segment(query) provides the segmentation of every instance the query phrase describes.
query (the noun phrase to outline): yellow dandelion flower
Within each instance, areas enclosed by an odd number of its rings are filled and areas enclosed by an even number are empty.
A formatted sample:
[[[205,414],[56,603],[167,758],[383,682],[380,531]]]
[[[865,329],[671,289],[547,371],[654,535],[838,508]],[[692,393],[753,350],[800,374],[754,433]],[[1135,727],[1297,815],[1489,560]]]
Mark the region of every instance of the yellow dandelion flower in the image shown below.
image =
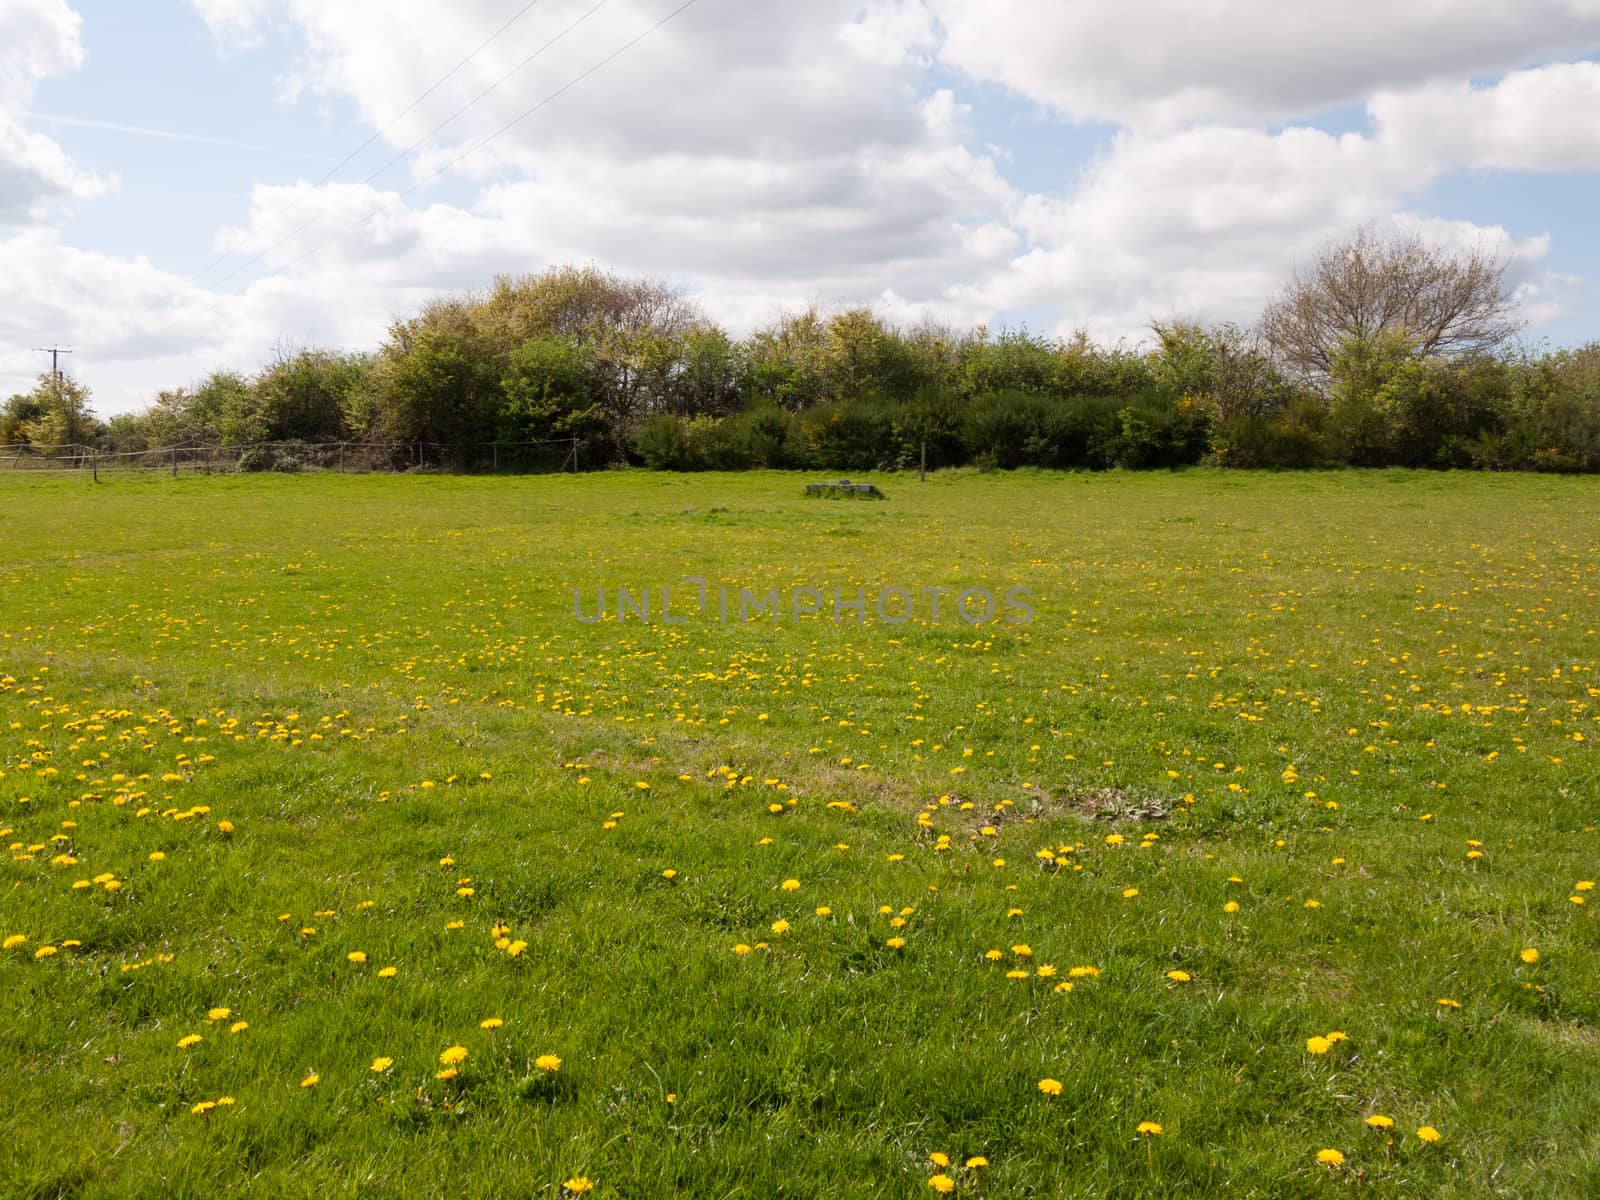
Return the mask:
[[[558,1072],[562,1064],[561,1058],[552,1054],[545,1054],[537,1057],[534,1064],[537,1069],[548,1072]]]
[[[357,950],[347,954],[347,960],[353,964],[360,965],[367,963],[367,956],[365,952]]]
[[[177,1043],[178,1048],[183,1049],[187,1049],[202,1042],[203,1036],[196,1034],[190,1034],[179,1039]]]
[[[207,1011],[208,1020],[213,1022],[226,1019],[230,1016],[232,1012],[231,1008],[225,1007],[213,1007]]]
[[[950,1166],[950,1159],[948,1155],[943,1152],[935,1152],[929,1154],[929,1161],[934,1165],[942,1168]]]
[[[307,1076],[300,1082],[299,1086],[304,1089],[315,1087],[318,1083],[320,1079],[319,1075],[312,1073]]]
[[[1186,983],[1191,981],[1191,977],[1189,973],[1181,970],[1172,970],[1167,973],[1167,978],[1177,983]]]
[[[489,1017],[480,1022],[480,1028],[486,1030],[494,1030],[502,1027],[504,1023],[503,1019],[498,1017]]]
[[[907,944],[906,939],[902,937],[896,936],[887,939],[885,945],[892,949],[903,949]]]
[[[1039,1080],[1037,1086],[1040,1092],[1048,1096],[1059,1096],[1063,1090],[1063,1084],[1058,1080],[1049,1077]]]
[[[1519,955],[1520,960],[1526,964],[1533,964],[1538,962],[1540,958],[1540,953],[1537,949],[1529,947],[1522,950]]]
[[[1442,1135],[1437,1129],[1429,1125],[1425,1125],[1418,1128],[1417,1133],[1418,1138],[1425,1143],[1434,1143],[1441,1140]]]
[[[930,1177],[927,1184],[931,1189],[940,1194],[949,1194],[954,1192],[956,1185],[954,1179],[943,1172]]]
[[[468,1055],[468,1049],[459,1045],[452,1045],[442,1052],[439,1057],[440,1065],[449,1066],[461,1063]]]
[[[1306,1040],[1306,1049],[1310,1054],[1321,1055],[1328,1053],[1334,1043],[1328,1038],[1320,1036],[1312,1036]]]
[[[229,1028],[230,1034],[237,1034],[246,1030],[249,1028],[248,1022],[242,1020],[233,1023]]]
[[[564,1181],[562,1186],[565,1191],[574,1195],[580,1195],[590,1192],[594,1186],[593,1182],[588,1178],[583,1176],[577,1176]]]
[[[1317,1151],[1316,1156],[1318,1162],[1331,1167],[1337,1167],[1342,1166],[1345,1160],[1344,1155],[1339,1150],[1332,1148],[1325,1148]]]
[[[378,1057],[373,1060],[370,1070],[374,1073],[383,1073],[388,1071],[392,1066],[394,1060],[390,1057]]]
[[[397,968],[393,966],[387,966],[380,969],[377,973],[378,978],[386,979],[394,977],[397,973]]]
[[[1372,1128],[1385,1130],[1393,1127],[1394,1123],[1393,1119],[1383,1114],[1374,1114],[1365,1118],[1365,1124]]]
[[[1137,1133],[1149,1137],[1160,1136],[1163,1132],[1163,1128],[1160,1124],[1150,1121],[1141,1121],[1136,1128]]]

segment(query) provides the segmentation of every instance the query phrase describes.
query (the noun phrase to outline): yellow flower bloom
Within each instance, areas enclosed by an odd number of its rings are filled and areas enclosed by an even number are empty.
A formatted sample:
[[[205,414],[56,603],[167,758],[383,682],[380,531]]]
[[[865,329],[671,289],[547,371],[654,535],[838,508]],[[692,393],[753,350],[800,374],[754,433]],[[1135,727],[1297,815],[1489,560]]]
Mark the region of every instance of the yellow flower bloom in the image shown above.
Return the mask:
[[[940,1173],[929,1177],[928,1186],[939,1194],[951,1194],[955,1189],[956,1185],[954,1180],[946,1174]]]
[[[534,1064],[537,1069],[549,1072],[555,1072],[559,1070],[563,1062],[558,1056],[551,1054],[545,1054],[537,1057]]]
[[[1136,1128],[1136,1132],[1142,1135],[1149,1136],[1160,1136],[1163,1132],[1163,1128],[1160,1124],[1149,1121],[1141,1121]]]
[[[1540,958],[1540,952],[1534,948],[1526,948],[1521,951],[1519,956],[1521,961],[1526,964],[1532,964],[1538,962]]]
[[[950,1166],[950,1160],[948,1155],[942,1152],[934,1152],[929,1155],[929,1161],[935,1165],[942,1168]]]
[[[1417,1129],[1417,1135],[1422,1142],[1427,1143],[1434,1143],[1441,1140],[1442,1134],[1435,1128],[1429,1125],[1425,1125]]]
[[[347,954],[347,960],[353,964],[361,965],[366,963],[367,957],[366,952],[357,950]]]
[[[1310,1053],[1317,1055],[1326,1054],[1331,1048],[1333,1044],[1327,1037],[1314,1036],[1307,1039],[1306,1044],[1306,1050]]]
[[[451,1066],[461,1063],[468,1055],[467,1049],[459,1045],[452,1045],[440,1054],[439,1061],[443,1066]]]
[[[191,1034],[180,1038],[176,1045],[181,1049],[186,1049],[198,1044],[203,1041],[202,1036],[197,1034]]]
[[[1317,1162],[1333,1167],[1342,1166],[1345,1160],[1344,1155],[1339,1150],[1332,1148],[1319,1149],[1316,1155]]]
[[[1037,1085],[1039,1090],[1044,1094],[1048,1096],[1057,1096],[1061,1094],[1063,1090],[1063,1086],[1060,1081],[1052,1078],[1044,1078],[1039,1081]]]
[[[310,1074],[301,1081],[299,1086],[304,1089],[316,1086],[319,1082],[320,1076],[314,1073]]]
[[[231,1009],[227,1007],[214,1007],[208,1010],[207,1016],[209,1020],[214,1022],[228,1018],[231,1014]]]
[[[493,1030],[502,1027],[504,1023],[503,1019],[498,1017],[489,1017],[480,1022],[480,1029]]]
[[[1393,1119],[1385,1115],[1379,1114],[1373,1114],[1365,1119],[1365,1123],[1370,1127],[1377,1129],[1388,1129],[1393,1127],[1394,1123]]]
[[[378,1057],[373,1060],[370,1068],[373,1073],[383,1073],[388,1071],[392,1066],[394,1060],[390,1057]]]
[[[566,1180],[562,1185],[564,1190],[573,1195],[581,1195],[592,1190],[594,1185],[591,1180],[583,1176],[578,1176]]]

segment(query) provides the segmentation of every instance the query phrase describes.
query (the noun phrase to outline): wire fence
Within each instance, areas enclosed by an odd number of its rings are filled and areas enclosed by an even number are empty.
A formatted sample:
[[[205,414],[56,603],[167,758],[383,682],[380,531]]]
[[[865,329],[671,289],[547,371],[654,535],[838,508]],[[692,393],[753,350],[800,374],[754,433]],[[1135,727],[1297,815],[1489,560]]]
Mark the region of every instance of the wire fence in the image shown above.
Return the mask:
[[[343,473],[405,472],[474,473],[552,473],[602,465],[597,461],[585,462],[584,444],[580,439],[478,442],[450,444],[424,441],[352,441],[330,442],[272,441],[227,444],[199,443],[113,452],[87,445],[0,445],[0,471],[87,473],[96,479],[104,472],[164,472],[176,476],[183,473],[318,472]]]

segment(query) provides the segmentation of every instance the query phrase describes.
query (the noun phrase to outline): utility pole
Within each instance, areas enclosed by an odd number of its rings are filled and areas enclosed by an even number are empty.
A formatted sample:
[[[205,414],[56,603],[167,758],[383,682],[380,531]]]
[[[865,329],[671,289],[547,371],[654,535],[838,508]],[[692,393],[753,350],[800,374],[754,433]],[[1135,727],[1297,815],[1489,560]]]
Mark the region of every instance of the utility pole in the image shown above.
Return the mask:
[[[43,347],[32,348],[33,352],[48,353],[52,356],[52,375],[58,388],[61,376],[58,360],[59,354],[69,354],[73,352],[71,349],[52,346],[47,348]]]

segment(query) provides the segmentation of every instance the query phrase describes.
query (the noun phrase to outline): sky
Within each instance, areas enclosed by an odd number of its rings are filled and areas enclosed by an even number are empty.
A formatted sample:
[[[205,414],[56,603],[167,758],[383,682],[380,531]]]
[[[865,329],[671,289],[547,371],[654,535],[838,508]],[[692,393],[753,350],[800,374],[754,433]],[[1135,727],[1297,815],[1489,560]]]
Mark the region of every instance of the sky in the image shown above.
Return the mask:
[[[1162,319],[1251,322],[1298,268],[1330,242],[1372,223],[1502,255],[1533,345],[1574,346],[1600,338],[1600,0],[756,0],[15,0],[0,0],[0,397],[29,388],[56,344],[102,416],[132,410],[219,367],[253,372],[279,352],[304,347],[369,350],[431,297],[568,262],[663,278],[695,296],[710,316],[738,335],[799,307],[868,304],[894,323],[984,324],[1138,345]]]

